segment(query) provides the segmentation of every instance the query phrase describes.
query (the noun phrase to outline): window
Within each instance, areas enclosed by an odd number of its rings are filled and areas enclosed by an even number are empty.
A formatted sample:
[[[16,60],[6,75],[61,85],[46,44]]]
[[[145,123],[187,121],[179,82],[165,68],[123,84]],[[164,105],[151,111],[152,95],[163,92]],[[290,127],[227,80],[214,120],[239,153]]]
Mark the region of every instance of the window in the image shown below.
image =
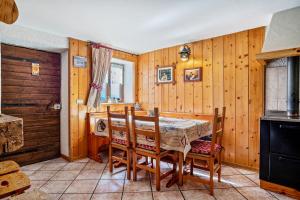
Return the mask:
[[[102,87],[101,96],[101,102],[109,102],[110,99],[113,102],[124,102],[124,66],[123,64],[115,63],[111,63],[111,66],[105,79],[104,83]]]

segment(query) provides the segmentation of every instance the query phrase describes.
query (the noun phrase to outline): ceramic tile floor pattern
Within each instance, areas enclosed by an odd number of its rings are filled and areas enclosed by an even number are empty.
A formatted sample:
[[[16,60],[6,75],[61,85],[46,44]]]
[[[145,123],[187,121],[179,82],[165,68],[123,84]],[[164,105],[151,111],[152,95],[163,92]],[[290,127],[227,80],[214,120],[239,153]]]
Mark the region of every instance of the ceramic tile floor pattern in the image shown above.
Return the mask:
[[[266,199],[283,200],[292,199],[285,196],[267,191],[259,188],[258,183],[258,176],[257,172],[226,166],[223,167],[222,180],[221,184],[215,181],[215,193],[214,197],[208,194],[208,187],[198,183],[192,182],[187,182],[179,188],[176,184],[169,188],[165,187],[168,178],[162,181],[161,186],[161,192],[156,192],[155,185],[154,176],[142,171],[138,172],[138,181],[134,182],[126,179],[126,171],[122,168],[114,169],[113,175],[109,173],[107,163],[98,163],[87,158],[71,163],[61,158],[55,159],[22,167],[22,170],[30,177],[32,186],[30,190],[37,188],[48,193],[53,199],[68,200],[123,200],[192,200],[203,199],[231,200],[247,199],[251,200],[258,199]],[[196,169],[194,173],[207,178],[207,173]],[[170,166],[166,163],[162,163],[162,170],[167,170]]]

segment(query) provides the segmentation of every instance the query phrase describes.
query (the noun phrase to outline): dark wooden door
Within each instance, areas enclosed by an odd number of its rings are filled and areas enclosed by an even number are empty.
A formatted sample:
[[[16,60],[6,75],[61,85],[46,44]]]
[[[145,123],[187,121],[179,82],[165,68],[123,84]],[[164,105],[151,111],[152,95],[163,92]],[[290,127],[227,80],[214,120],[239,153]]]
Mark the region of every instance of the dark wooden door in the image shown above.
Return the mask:
[[[41,51],[1,44],[1,54],[2,102],[2,113],[5,114],[23,118],[24,129],[24,146],[18,151],[7,154],[1,156],[0,160],[5,160],[10,159],[14,160],[20,164],[26,164],[33,163],[60,156],[60,110],[55,110],[52,105],[55,103],[60,103],[60,54]],[[39,76],[32,75],[32,63],[38,63],[40,67]]]

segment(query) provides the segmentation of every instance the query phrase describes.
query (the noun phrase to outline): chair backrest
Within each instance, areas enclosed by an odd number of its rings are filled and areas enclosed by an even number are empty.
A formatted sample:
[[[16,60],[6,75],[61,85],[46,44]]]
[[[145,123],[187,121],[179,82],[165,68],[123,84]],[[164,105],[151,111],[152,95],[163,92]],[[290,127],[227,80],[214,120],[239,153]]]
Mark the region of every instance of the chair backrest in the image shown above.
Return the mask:
[[[144,136],[148,138],[150,138],[155,141],[156,153],[159,154],[160,152],[160,140],[159,121],[159,113],[158,108],[154,108],[154,116],[140,116],[136,115],[134,107],[131,107],[132,123],[133,144],[133,148],[136,148],[137,144],[137,140],[138,136]],[[141,129],[136,126],[136,121],[148,122],[152,122],[154,127],[154,130],[147,130]]]
[[[215,144],[222,146],[222,139],[224,132],[224,124],[226,111],[226,107],[223,107],[222,110],[222,115],[219,115],[218,110],[218,108],[215,108],[214,115],[213,125],[212,130],[212,141],[211,150],[211,154],[214,154],[215,152]]]
[[[124,114],[116,113],[112,113],[110,110],[110,106],[107,106],[107,111],[108,125],[109,137],[109,141],[112,142],[113,138],[113,133],[114,131],[121,132],[125,133],[126,142],[126,146],[130,147],[130,132],[128,116],[128,107],[126,106],[124,110]],[[124,120],[124,126],[121,122],[117,127],[113,121],[115,119]]]

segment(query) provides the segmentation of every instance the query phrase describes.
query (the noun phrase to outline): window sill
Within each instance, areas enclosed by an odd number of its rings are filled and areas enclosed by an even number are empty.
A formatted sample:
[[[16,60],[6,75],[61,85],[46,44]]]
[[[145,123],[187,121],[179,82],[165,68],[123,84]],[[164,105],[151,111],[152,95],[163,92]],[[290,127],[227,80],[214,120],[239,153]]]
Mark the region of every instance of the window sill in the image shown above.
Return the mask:
[[[118,103],[102,103],[99,105],[132,105],[135,103],[125,103],[122,102]]]

